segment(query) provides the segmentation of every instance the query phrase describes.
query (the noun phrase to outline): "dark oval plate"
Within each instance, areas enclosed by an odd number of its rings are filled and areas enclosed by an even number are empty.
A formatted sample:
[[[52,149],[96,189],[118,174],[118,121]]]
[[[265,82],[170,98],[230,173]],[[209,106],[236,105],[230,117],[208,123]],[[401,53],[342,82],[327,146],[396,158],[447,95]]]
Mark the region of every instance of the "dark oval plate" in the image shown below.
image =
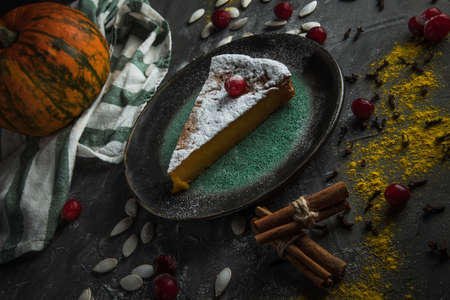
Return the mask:
[[[140,202],[150,213],[165,218],[179,220],[208,218],[233,213],[259,201],[284,183],[311,158],[330,133],[339,115],[343,99],[343,79],[338,64],[326,50],[308,39],[288,34],[271,34],[267,35],[257,35],[237,40],[219,48],[187,65],[160,88],[140,115],[129,138],[125,154],[125,170],[128,183]],[[274,59],[285,64],[291,72],[296,95],[288,104],[275,112],[251,134],[228,152],[191,183],[191,189],[174,195],[170,193],[171,181],[166,172],[171,154],[196,97],[208,75],[211,57],[227,53],[244,54],[254,57]]]

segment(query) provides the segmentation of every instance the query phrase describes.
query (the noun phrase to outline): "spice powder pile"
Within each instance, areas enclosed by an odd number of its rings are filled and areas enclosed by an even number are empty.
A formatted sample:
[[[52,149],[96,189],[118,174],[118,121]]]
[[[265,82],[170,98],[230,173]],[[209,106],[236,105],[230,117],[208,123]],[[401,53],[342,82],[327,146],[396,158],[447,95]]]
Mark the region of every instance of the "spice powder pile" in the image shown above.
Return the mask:
[[[439,91],[441,86],[438,74],[431,59],[442,54],[419,43],[409,42],[402,45],[395,45],[392,51],[384,58],[371,64],[372,71],[378,70],[378,79],[383,83],[377,90],[381,99],[375,102],[377,121],[385,120],[384,128],[370,141],[356,143],[353,147],[350,161],[346,166],[348,180],[358,201],[352,205],[360,215],[354,219],[358,222],[368,222],[373,231],[368,233],[361,247],[369,249],[371,257],[367,258],[367,265],[360,270],[359,279],[343,282],[330,292],[329,299],[385,299],[391,287],[388,280],[401,265],[403,258],[396,244],[395,234],[399,229],[393,220],[388,217],[388,206],[382,194],[389,183],[398,182],[405,184],[409,181],[420,180],[437,165],[447,169],[449,164],[442,164],[448,159],[450,142],[450,119],[444,107],[434,107],[431,102],[432,95]],[[400,297],[412,298],[411,291],[406,290]],[[408,288],[413,290],[414,286]]]

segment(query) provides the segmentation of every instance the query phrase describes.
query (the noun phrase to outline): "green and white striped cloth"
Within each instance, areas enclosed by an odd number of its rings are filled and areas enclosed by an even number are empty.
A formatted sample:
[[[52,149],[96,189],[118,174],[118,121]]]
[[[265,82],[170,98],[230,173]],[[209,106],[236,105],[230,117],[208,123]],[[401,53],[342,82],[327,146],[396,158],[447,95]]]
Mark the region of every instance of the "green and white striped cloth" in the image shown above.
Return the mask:
[[[125,144],[136,118],[150,99],[167,72],[171,53],[171,38],[168,24],[149,4],[147,0],[81,0],[72,4],[95,22],[109,42],[111,58],[111,73],[100,95],[88,110],[72,125],[51,136],[40,138],[20,135],[0,128],[0,263],[5,263],[27,252],[41,250],[49,244],[56,230],[61,208],[67,200],[76,156],[93,157],[112,163],[122,162]]]

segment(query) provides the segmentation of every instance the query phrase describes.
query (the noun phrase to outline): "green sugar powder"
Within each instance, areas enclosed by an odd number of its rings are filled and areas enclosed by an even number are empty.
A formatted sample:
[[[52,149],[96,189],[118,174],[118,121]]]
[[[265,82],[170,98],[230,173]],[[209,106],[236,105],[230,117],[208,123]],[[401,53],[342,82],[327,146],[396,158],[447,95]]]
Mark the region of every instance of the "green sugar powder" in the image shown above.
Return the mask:
[[[285,161],[301,136],[310,114],[310,99],[307,88],[300,78],[294,75],[291,78],[296,94],[287,104],[276,111],[265,121],[261,124],[248,136],[208,168],[190,184],[190,188],[187,192],[194,193],[198,192],[219,193],[239,188],[254,182]],[[161,148],[161,164],[167,168],[173,151],[176,145],[179,136],[195,102],[195,97],[184,105],[180,111],[175,115],[168,128]]]

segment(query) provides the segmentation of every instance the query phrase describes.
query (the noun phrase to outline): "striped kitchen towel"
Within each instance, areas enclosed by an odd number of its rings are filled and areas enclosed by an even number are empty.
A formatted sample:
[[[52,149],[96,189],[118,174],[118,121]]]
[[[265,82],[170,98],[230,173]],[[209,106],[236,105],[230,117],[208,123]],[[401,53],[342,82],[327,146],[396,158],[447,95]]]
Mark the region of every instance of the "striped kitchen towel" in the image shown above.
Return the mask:
[[[72,4],[95,22],[107,39],[110,46],[111,62],[111,72],[100,95],[91,106],[70,126],[48,137],[33,137],[16,134],[4,129],[0,129],[0,263],[5,263],[27,252],[43,250],[55,234],[60,211],[67,199],[76,156],[95,157],[110,163],[118,163],[122,161],[125,144],[136,118],[150,99],[167,72],[171,54],[171,38],[168,23],[149,5],[148,0],[81,0]]]

